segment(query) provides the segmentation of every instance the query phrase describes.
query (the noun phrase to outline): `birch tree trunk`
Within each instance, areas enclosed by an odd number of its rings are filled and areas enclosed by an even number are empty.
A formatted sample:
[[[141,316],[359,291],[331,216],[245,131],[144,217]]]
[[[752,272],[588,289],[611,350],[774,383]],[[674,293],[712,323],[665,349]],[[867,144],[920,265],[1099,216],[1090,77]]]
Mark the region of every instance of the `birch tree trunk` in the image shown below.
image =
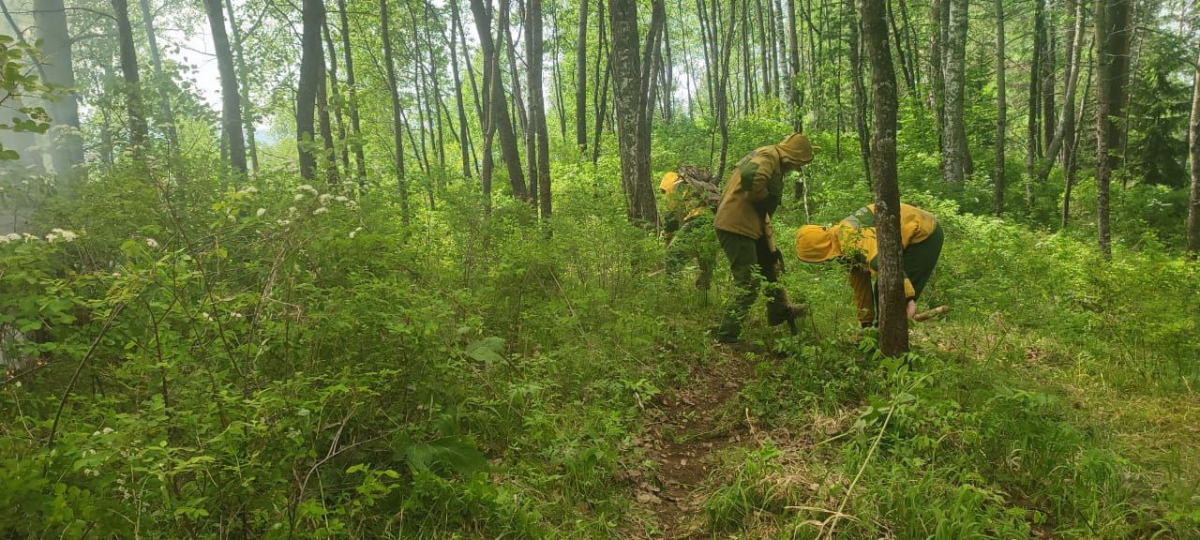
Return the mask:
[[[968,22],[967,16],[968,4],[967,0],[944,0],[949,2],[949,28],[947,33],[945,91],[944,180],[949,183],[959,185],[964,182],[967,174],[966,155],[967,149],[964,116],[964,95],[966,43]]]

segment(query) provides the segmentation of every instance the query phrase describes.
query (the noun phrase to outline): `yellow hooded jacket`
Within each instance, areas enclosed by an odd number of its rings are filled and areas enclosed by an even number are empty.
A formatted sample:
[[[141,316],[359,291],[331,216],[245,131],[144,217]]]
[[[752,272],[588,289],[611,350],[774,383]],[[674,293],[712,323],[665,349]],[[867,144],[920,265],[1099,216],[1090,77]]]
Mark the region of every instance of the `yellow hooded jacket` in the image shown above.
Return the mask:
[[[834,226],[827,229],[813,225],[803,226],[797,235],[797,255],[804,262],[824,262],[840,256],[849,263],[850,269],[849,279],[859,311],[860,321],[868,322],[874,319],[872,278],[878,271],[878,251],[874,212],[875,204],[858,210]],[[937,219],[932,213],[905,203],[900,204],[900,217],[901,241],[904,248],[923,241],[929,237],[937,227]],[[907,275],[904,279],[904,288],[907,299],[915,297],[915,290]]]
[[[790,136],[779,144],[757,148],[739,161],[728,178],[715,217],[715,227],[719,230],[744,236],[757,240],[766,234],[767,219],[782,201],[784,173],[794,171],[811,162],[814,156],[814,147],[805,135],[797,133]]]

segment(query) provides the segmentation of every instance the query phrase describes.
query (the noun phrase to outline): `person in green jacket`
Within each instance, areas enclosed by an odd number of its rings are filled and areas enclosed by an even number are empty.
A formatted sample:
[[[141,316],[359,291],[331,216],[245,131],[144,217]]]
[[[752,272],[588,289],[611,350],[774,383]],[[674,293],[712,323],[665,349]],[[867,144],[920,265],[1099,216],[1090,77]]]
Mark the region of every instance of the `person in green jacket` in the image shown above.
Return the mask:
[[[800,228],[797,237],[797,255],[800,260],[811,263],[820,263],[837,259],[847,267],[859,323],[864,328],[876,325],[877,284],[872,283],[878,271],[878,247],[876,236],[874,204],[858,210],[834,226],[826,227],[807,225]],[[900,235],[903,248],[902,266],[908,318],[916,317],[916,303],[929,280],[940,257],[944,239],[942,228],[933,214],[911,205],[900,203]]]
[[[660,183],[660,188],[664,195],[663,227],[665,247],[666,270],[669,276],[676,277],[693,259],[697,264],[699,272],[694,287],[705,292],[709,291],[717,250],[717,244],[712,232],[713,217],[707,200],[708,192],[673,171],[665,174]],[[709,189],[714,189],[710,183],[704,183]]]
[[[743,321],[756,300],[760,280],[768,281],[768,324],[775,326],[791,320],[804,307],[788,305],[784,292],[776,285],[782,257],[774,245],[770,219],[782,201],[784,174],[796,171],[814,160],[814,147],[805,135],[796,132],[779,144],[757,148],[737,162],[725,185],[714,220],[719,242],[730,264],[736,290],[727,307],[715,337],[722,343],[740,342]]]

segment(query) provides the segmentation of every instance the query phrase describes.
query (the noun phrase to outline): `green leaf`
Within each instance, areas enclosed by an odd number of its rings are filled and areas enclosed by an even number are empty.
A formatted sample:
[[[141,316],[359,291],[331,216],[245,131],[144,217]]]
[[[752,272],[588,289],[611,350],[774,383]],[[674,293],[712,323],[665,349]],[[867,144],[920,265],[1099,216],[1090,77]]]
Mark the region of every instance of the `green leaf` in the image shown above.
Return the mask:
[[[501,362],[504,360],[502,353],[505,347],[505,340],[499,337],[492,336],[480,339],[468,345],[465,350],[466,354],[471,358],[480,362],[491,364]]]
[[[457,437],[448,437],[422,444],[415,444],[408,446],[405,452],[406,460],[413,469],[419,471],[430,471],[440,473],[454,473],[466,475],[486,470],[488,466],[486,458],[470,441]]]

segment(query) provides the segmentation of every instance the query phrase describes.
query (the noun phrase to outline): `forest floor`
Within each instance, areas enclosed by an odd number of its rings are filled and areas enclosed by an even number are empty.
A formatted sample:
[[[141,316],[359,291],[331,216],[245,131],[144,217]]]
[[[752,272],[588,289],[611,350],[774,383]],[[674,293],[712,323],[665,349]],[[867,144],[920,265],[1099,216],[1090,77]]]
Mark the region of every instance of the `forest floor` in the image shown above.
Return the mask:
[[[704,502],[709,493],[714,473],[720,470],[719,456],[722,452],[753,443],[759,432],[749,412],[739,405],[739,393],[745,384],[755,377],[754,362],[743,354],[718,346],[718,360],[714,362],[694,362],[689,367],[689,371],[675,387],[664,389],[645,409],[645,430],[635,441],[642,455],[645,468],[625,471],[623,476],[632,485],[635,521],[641,523],[641,531],[631,531],[632,537],[679,539],[708,537],[704,517]]]

